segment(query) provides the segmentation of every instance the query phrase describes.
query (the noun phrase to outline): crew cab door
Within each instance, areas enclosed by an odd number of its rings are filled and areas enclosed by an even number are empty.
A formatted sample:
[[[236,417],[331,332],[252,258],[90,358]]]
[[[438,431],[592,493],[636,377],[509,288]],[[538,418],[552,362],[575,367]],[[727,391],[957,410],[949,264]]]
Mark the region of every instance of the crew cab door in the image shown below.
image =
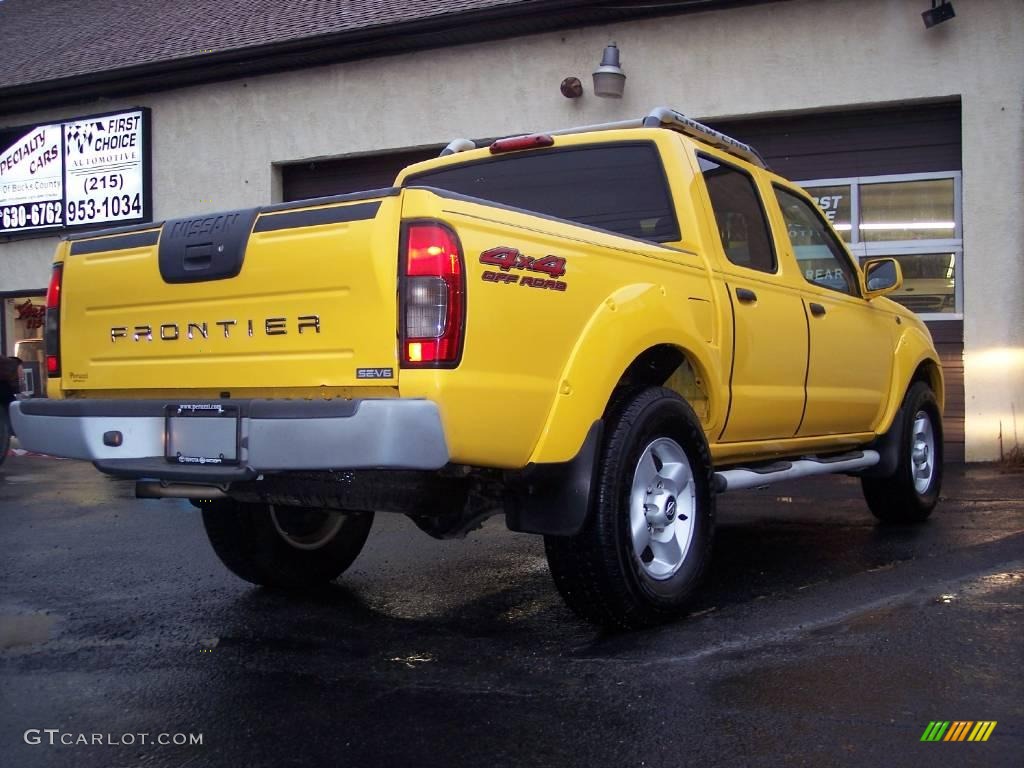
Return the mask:
[[[827,223],[816,205],[803,192],[777,184],[773,186],[778,215],[776,242],[783,259],[795,260],[804,281],[803,299],[810,335],[810,358],[807,379],[807,401],[804,416],[797,434],[801,437],[873,431],[885,405],[892,374],[896,333],[896,316],[878,304],[863,299],[857,272],[847,252]]]
[[[725,425],[718,441],[741,442],[793,437],[799,426],[804,406],[804,386],[808,355],[808,332],[799,285],[780,271],[763,200],[752,174],[718,155],[702,152],[696,155],[711,215],[702,218],[717,225],[702,236],[707,248],[719,249],[720,289],[727,291],[733,317],[734,342],[730,381],[731,398]]]

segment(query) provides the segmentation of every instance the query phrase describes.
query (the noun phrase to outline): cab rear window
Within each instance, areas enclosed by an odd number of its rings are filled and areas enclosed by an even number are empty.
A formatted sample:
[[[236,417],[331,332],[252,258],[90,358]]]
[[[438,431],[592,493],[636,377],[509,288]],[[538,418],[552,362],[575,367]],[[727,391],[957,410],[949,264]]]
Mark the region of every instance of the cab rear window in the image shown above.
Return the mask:
[[[515,208],[522,209],[635,238],[657,242],[678,241],[680,235],[665,175],[656,147],[648,142],[628,142],[559,149],[543,149],[483,160],[421,173],[405,179],[405,186],[429,186]]]

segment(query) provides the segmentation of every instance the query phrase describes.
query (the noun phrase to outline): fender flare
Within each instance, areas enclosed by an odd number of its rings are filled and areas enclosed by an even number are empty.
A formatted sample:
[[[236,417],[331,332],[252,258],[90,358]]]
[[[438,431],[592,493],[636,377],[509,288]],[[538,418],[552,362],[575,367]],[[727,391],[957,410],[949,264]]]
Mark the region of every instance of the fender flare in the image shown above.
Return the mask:
[[[721,382],[720,363],[710,353],[712,342],[700,336],[700,329],[710,328],[712,306],[707,302],[707,317],[696,317],[692,301],[669,301],[663,288],[654,284],[633,284],[619,289],[604,300],[590,317],[559,378],[557,392],[529,462],[537,464],[564,463],[577,455],[593,423],[601,418],[619,380],[633,361],[651,347],[668,344],[680,348],[700,376],[710,382]],[[714,388],[710,388],[710,411],[713,415],[723,399],[715,396]]]
[[[882,435],[889,432],[896,419],[905,394],[911,385],[917,372],[922,364],[929,363],[934,367],[936,377],[928,379],[939,405],[940,413],[944,413],[944,383],[941,364],[929,334],[923,327],[911,325],[902,334],[896,344],[894,351],[893,373],[886,407],[876,429],[877,434]]]

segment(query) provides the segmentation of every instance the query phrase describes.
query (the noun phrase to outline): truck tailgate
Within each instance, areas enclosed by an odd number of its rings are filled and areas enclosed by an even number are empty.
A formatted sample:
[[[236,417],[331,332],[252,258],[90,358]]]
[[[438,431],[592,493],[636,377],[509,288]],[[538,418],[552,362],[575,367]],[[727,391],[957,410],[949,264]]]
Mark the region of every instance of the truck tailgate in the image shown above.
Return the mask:
[[[164,222],[147,229],[74,239],[65,252],[61,314],[62,389],[67,390],[226,389],[238,388],[382,385],[397,386],[396,300],[400,199],[396,190],[382,191],[285,206],[243,210]]]

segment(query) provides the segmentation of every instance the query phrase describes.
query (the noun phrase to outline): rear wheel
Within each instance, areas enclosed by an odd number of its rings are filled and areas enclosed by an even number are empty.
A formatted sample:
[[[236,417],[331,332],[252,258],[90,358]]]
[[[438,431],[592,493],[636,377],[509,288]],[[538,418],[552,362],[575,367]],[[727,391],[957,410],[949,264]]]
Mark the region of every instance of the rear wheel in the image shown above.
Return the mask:
[[[938,501],[943,471],[943,443],[941,419],[935,395],[925,382],[917,382],[908,390],[901,409],[902,437],[896,471],[889,477],[863,477],[862,482],[864,496],[873,514],[884,523],[899,524],[920,523],[927,519]]]
[[[373,522],[373,512],[346,513],[316,508],[283,507],[267,504],[247,504],[227,499],[203,504],[202,508],[204,527],[213,549],[225,566],[242,579],[259,585],[283,588],[309,588],[334,580],[352,564],[362,549]]]
[[[650,388],[617,404],[608,415],[592,514],[584,530],[574,537],[545,537],[546,554],[555,585],[570,608],[583,618],[602,625],[630,628],[657,624],[679,616],[702,577],[710,554],[714,520],[714,497],[711,491],[711,460],[705,436],[692,409],[675,392],[661,388]]]

